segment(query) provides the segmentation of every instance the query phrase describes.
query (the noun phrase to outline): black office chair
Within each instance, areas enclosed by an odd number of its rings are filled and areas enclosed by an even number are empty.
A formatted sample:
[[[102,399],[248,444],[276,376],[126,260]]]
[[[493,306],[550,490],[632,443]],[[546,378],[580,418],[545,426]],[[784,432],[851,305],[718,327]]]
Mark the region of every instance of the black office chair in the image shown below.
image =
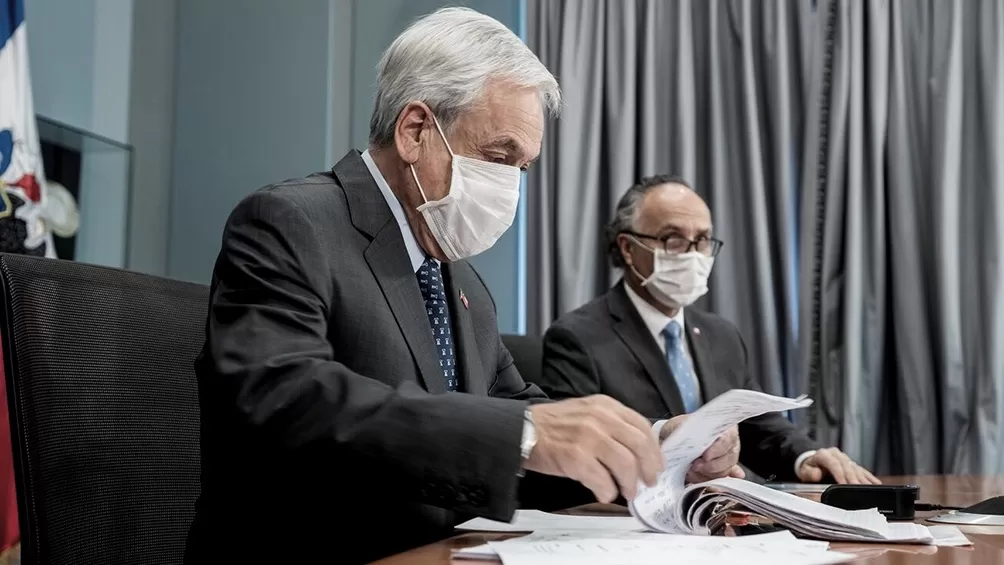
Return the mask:
[[[208,292],[204,286],[70,262],[3,254],[0,263],[4,306],[0,311],[0,337],[3,347],[14,452],[23,563],[55,565],[180,564],[199,489],[200,469],[198,396],[193,363],[203,341]]]
[[[517,369],[525,381],[539,384],[542,371],[543,351],[543,345],[542,338],[535,336],[513,335],[502,335],[502,341],[513,357]]]

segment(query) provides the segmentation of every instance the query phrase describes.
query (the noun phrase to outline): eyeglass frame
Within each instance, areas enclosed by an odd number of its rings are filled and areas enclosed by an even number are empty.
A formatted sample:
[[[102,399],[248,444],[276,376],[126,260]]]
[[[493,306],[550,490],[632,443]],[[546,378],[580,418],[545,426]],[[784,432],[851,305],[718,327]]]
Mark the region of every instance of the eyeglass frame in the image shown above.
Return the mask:
[[[661,242],[664,252],[676,255],[688,253],[692,250],[699,252],[698,246],[702,241],[702,239],[691,240],[678,234],[672,234],[660,237],[625,230],[618,233],[638,238],[647,239]],[[722,240],[712,237],[705,238],[712,247],[712,253],[706,256],[712,257],[716,257],[724,246],[724,242]],[[672,238],[687,241],[688,245],[684,251],[670,251],[667,246],[668,242]]]

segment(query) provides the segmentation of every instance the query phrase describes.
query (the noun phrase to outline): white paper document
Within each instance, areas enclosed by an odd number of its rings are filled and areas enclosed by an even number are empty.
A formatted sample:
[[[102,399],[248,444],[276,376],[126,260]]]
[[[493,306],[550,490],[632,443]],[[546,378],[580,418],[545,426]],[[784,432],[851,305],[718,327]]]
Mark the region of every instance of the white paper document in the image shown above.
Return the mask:
[[[502,522],[480,518],[476,518],[459,525],[456,529],[468,531],[521,532],[574,531],[584,530],[610,532],[643,532],[647,530],[646,526],[633,517],[629,516],[578,516],[553,514],[535,510],[517,510],[512,522]]]
[[[497,558],[505,565],[530,565],[563,563],[589,565],[628,565],[665,564],[670,560],[675,563],[707,562],[716,564],[773,565],[780,563],[795,565],[807,565],[841,563],[850,560],[854,556],[828,551],[828,543],[799,540],[787,532],[735,538],[683,536],[624,532],[608,535],[596,532],[548,532],[489,544],[455,552],[454,559],[478,559]]]

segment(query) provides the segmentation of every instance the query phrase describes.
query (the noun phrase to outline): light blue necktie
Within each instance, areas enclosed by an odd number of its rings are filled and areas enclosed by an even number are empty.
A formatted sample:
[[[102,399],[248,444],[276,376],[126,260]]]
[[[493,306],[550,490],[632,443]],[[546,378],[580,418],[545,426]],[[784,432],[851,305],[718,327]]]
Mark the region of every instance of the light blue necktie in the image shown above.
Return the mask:
[[[700,407],[701,401],[697,387],[697,383],[682,347],[681,339],[682,327],[675,321],[671,321],[663,331],[666,341],[666,355],[670,369],[675,379],[687,413],[692,413]]]

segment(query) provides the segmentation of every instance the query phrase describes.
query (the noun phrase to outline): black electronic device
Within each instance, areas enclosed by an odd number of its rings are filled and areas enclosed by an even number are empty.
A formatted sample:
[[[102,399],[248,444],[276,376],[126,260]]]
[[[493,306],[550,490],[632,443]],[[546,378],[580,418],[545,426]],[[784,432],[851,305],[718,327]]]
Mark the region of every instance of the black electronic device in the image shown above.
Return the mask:
[[[919,495],[919,487],[915,485],[855,485],[839,484],[830,486],[822,493],[820,501],[825,504],[847,510],[858,510],[875,508],[890,520],[913,520],[915,516],[916,506]]]

